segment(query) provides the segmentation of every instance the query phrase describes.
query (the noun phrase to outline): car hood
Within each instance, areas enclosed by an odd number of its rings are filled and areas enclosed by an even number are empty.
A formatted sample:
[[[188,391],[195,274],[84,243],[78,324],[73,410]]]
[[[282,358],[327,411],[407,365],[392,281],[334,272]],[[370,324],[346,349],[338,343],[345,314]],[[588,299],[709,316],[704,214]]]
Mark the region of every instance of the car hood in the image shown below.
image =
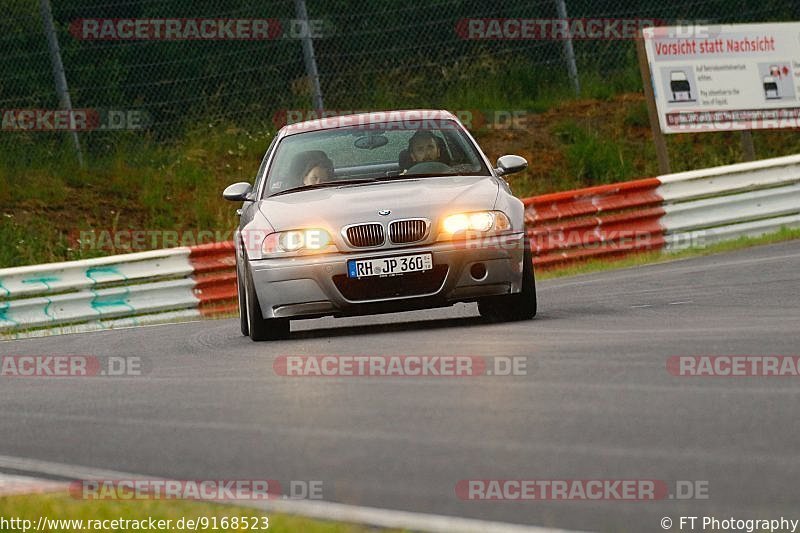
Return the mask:
[[[450,177],[416,178],[308,190],[284,194],[262,200],[259,208],[276,231],[314,226],[325,227],[335,230],[344,225],[374,221],[384,221],[416,217],[428,218],[433,221],[444,215],[455,212],[493,209],[498,195],[499,185],[494,178],[486,176],[448,176]],[[390,210],[389,216],[380,216],[377,211]]]

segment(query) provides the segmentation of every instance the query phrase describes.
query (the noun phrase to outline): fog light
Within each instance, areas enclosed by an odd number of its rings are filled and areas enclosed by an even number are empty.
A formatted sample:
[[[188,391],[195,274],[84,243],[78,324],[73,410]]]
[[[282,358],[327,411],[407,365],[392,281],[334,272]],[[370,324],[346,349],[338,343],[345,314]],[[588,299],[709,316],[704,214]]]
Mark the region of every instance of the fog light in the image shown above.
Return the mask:
[[[475,281],[479,281],[484,280],[487,274],[487,270],[484,263],[476,263],[471,266],[470,271],[472,277]]]

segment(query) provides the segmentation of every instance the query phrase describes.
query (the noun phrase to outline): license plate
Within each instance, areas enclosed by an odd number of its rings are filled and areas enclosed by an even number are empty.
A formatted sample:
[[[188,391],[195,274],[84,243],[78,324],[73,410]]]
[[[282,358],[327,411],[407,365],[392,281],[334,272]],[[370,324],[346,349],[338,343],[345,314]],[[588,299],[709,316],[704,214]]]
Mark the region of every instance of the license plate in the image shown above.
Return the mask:
[[[373,259],[353,260],[349,260],[347,264],[348,268],[348,277],[353,278],[358,278],[374,276],[391,276],[414,272],[419,272],[433,269],[432,254],[426,253],[420,254]]]

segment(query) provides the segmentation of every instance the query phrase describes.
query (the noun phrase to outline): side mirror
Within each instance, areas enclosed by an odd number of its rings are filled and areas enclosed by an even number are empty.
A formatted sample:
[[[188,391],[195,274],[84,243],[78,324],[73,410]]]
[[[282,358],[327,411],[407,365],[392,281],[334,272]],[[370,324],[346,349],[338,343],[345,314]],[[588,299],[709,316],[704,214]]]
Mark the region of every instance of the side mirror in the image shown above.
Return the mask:
[[[523,157],[515,155],[503,155],[497,161],[497,168],[494,170],[501,176],[502,176],[519,172],[525,169],[528,165],[527,161]]]
[[[231,201],[246,201],[250,199],[249,196],[251,192],[251,187],[249,183],[245,182],[239,182],[228,186],[223,192],[224,199]]]

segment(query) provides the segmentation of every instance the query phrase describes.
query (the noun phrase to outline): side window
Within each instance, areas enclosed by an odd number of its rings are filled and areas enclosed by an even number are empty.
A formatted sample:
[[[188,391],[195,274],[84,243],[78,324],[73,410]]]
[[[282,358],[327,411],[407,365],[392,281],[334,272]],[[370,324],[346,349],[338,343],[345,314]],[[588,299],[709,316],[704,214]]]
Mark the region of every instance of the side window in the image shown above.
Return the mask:
[[[257,172],[254,185],[253,190],[258,191],[260,188],[265,178],[266,173],[267,163],[272,153],[277,140],[277,134],[273,139],[268,148],[263,158],[259,168]]]

